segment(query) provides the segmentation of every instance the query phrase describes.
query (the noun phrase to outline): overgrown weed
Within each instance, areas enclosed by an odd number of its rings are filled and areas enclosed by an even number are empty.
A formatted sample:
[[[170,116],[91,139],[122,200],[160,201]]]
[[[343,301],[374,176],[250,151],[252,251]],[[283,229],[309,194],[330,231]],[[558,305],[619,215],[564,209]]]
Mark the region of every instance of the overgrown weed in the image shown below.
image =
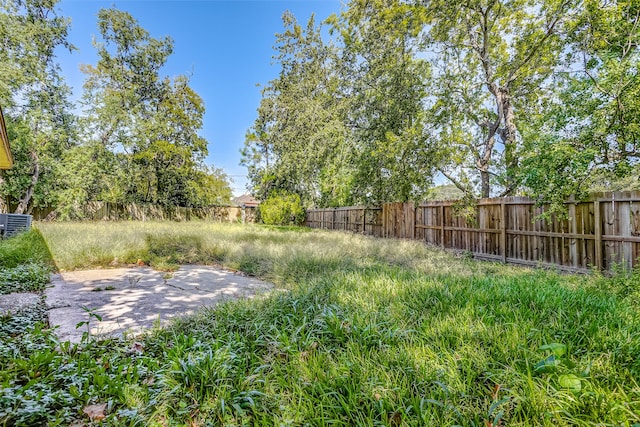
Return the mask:
[[[40,224],[57,263],[68,269],[88,267],[85,254],[95,239],[82,236],[72,247],[67,236],[100,233],[104,253],[120,259],[148,255],[149,247],[168,241],[180,255],[155,250],[155,257],[179,256],[195,262],[212,258],[199,252],[216,246],[221,252],[214,261],[270,279],[289,290],[258,299],[225,303],[174,323],[170,328],[151,333],[141,341],[90,342],[58,352],[45,329],[22,334],[18,340],[40,350],[37,356],[21,348],[3,353],[2,366],[3,407],[9,424],[69,422],[84,417],[80,409],[87,403],[108,403],[104,422],[113,425],[373,425],[551,426],[632,425],[640,422],[640,312],[640,303],[632,297],[633,283],[620,278],[572,276],[461,259],[414,242],[372,239],[348,234],[206,224],[117,223],[111,224]],[[149,246],[147,235],[162,237]],[[18,395],[29,404],[19,404]]]
[[[0,269],[0,295],[18,292],[43,292],[49,281],[49,276],[51,271],[51,267],[40,262],[31,262],[13,267]]]

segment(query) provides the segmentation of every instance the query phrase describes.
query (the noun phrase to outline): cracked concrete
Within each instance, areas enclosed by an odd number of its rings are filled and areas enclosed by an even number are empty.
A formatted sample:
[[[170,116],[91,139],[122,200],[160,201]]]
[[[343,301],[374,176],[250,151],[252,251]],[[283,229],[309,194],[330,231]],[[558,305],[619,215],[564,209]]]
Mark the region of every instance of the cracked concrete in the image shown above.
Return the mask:
[[[50,325],[59,327],[55,330],[61,341],[79,342],[87,326],[76,328],[77,323],[90,321],[91,335],[120,335],[126,333],[136,334],[158,323],[162,324],[174,317],[191,314],[201,307],[214,305],[226,299],[248,298],[271,290],[273,285],[265,282],[228,271],[206,266],[183,266],[177,271],[169,274],[146,268],[123,268],[67,272],[52,277],[52,286],[45,291]],[[89,310],[101,317],[101,321],[89,316]]]

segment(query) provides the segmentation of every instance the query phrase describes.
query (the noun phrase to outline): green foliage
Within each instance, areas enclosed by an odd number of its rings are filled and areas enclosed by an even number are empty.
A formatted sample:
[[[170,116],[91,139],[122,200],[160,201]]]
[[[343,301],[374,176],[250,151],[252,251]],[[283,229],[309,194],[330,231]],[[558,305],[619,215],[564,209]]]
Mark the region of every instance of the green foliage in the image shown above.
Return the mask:
[[[446,185],[441,185],[431,188],[427,196],[427,200],[432,200],[436,201],[441,200],[455,200],[462,199],[466,194],[463,192],[453,184],[448,184]]]
[[[75,167],[66,177],[73,182],[63,200],[62,211],[72,218],[77,210],[75,206],[83,203],[90,197],[106,201],[150,203],[166,206],[203,206],[228,202],[231,194],[227,176],[220,170],[204,166],[203,161],[207,154],[207,141],[200,136],[205,111],[203,101],[190,86],[188,77],[180,76],[170,79],[161,75],[160,71],[173,51],[173,42],[169,37],[154,38],[128,13],[113,8],[101,10],[98,16],[101,42],[96,44],[99,60],[96,66],[86,66],[83,70],[87,76],[83,101],[87,115],[82,121],[86,134],[92,136],[78,152],[70,154],[69,163]],[[77,155],[92,157],[92,162],[76,162]]]
[[[272,190],[281,190],[299,194],[306,205],[322,200],[335,201],[340,183],[332,182],[328,170],[348,175],[350,171],[342,145],[346,131],[345,115],[346,102],[340,95],[338,85],[338,60],[335,48],[323,42],[321,35],[322,27],[316,24],[313,15],[303,29],[292,15],[288,12],[283,15],[284,32],[276,35],[274,60],[282,67],[279,76],[264,87],[256,121],[247,133],[242,161],[247,167],[255,195],[261,199],[267,198]]]
[[[583,383],[589,387],[588,381],[591,365],[587,365],[582,372],[578,374],[574,373],[577,365],[569,359],[567,352],[567,345],[560,343],[550,343],[540,347],[539,350],[551,354],[546,357],[534,365],[534,371],[538,373],[554,379],[558,388],[569,391],[575,394],[579,394],[583,388]]]
[[[561,201],[571,194],[579,197],[591,190],[638,189],[640,82],[637,71],[640,54],[639,6],[633,1],[602,2],[595,0],[432,1],[352,0],[339,14],[318,25],[313,17],[302,27],[290,12],[283,15],[283,32],[276,35],[274,62],[280,66],[279,76],[264,86],[256,120],[247,133],[242,157],[256,196],[262,200],[279,190],[300,195],[303,206],[337,206],[426,199],[435,176],[444,177],[467,197],[524,194],[552,204],[552,212],[564,210]],[[67,40],[69,23],[56,9],[57,1],[13,0],[0,4],[0,36],[4,42],[0,58],[0,96],[16,161],[15,168],[0,175],[0,212],[15,204],[17,213],[41,206],[57,207],[61,219],[81,218],[80,206],[90,200],[196,206],[226,203],[231,195],[228,177],[222,171],[204,165],[208,145],[201,135],[205,106],[186,76],[167,77],[161,71],[175,49],[171,37],[152,37],[129,13],[112,8],[98,12],[97,63],[82,68],[86,76],[81,117],[74,117],[69,90],[59,72],[55,53],[58,48],[74,49]]]
[[[3,40],[3,48],[0,54],[0,59],[3,64],[0,88],[0,103],[3,107],[12,106],[20,102],[16,94],[25,89],[29,90],[34,89],[46,83],[56,65],[54,51],[58,47],[74,48],[67,42],[67,36],[69,25],[69,20],[58,15],[56,9],[57,0],[6,0],[0,6],[0,34]]]
[[[300,195],[304,206],[335,206],[426,199],[435,176],[444,177],[468,197],[525,194],[553,204],[552,211],[562,211],[561,200],[572,194],[579,197],[591,190],[638,189],[640,82],[637,71],[640,54],[640,18],[636,2],[628,0],[611,2],[562,0],[448,1],[352,0],[339,14],[318,25],[313,17],[302,27],[291,13],[283,14],[283,32],[276,35],[274,62],[280,66],[279,76],[264,86],[256,120],[247,133],[242,159],[257,197],[262,200],[278,189]],[[0,58],[0,96],[16,161],[13,169],[0,175],[0,211],[6,211],[10,203],[19,212],[42,206],[58,207],[61,218],[80,218],[80,206],[90,200],[200,206],[227,202],[231,194],[228,177],[222,171],[204,165],[208,145],[201,135],[205,106],[186,76],[166,77],[161,71],[175,49],[170,37],[152,37],[129,13],[112,8],[98,12],[97,63],[83,67],[86,77],[80,118],[73,115],[69,89],[60,74],[55,53],[60,48],[74,50],[68,41],[69,20],[58,13],[55,0],[10,0],[0,4],[0,36],[4,43]]]
[[[49,250],[38,229],[32,228],[31,230],[17,234],[11,238],[0,240],[0,295],[16,292],[42,292],[49,281],[49,277],[53,264]]]
[[[278,35],[275,60],[281,67],[280,76],[265,87],[257,119],[247,135],[243,157],[258,197],[264,200],[271,191],[280,189],[300,194],[305,205],[334,206],[425,199],[435,174],[445,178],[468,198],[523,194],[551,203],[553,213],[565,210],[561,202],[570,195],[581,196],[592,189],[637,189],[639,86],[637,69],[640,49],[639,15],[634,1],[611,2],[550,0],[494,2],[471,0],[461,2],[376,0],[367,2],[353,0],[345,5],[340,15],[328,18],[329,37],[324,39],[312,20],[302,29],[290,14],[284,15],[285,33]]]
[[[349,163],[355,166],[352,188],[353,196],[358,203],[371,204],[393,201],[419,200],[424,197],[432,183],[431,179],[434,172],[435,149],[429,130],[431,118],[425,110],[429,98],[428,83],[432,77],[430,62],[423,57],[420,44],[422,30],[426,22],[426,12],[421,3],[392,0],[377,0],[369,2],[352,1],[335,24],[334,31],[339,31],[344,39],[343,53],[344,66],[342,89],[351,99],[348,123],[358,123],[352,127],[351,144]]]
[[[42,300],[41,303],[31,306],[27,309],[18,312],[13,315],[0,317],[0,339],[5,341],[6,345],[0,353],[1,357],[6,357],[10,351],[20,344],[9,342],[14,338],[21,335],[30,330],[38,328],[37,323],[41,323],[44,326],[47,314],[47,308]]]
[[[543,111],[533,116],[525,136],[528,150],[532,157],[528,159],[523,180],[534,196],[557,202],[573,194],[580,195],[590,190],[609,191],[638,189],[637,163],[640,156],[639,142],[640,116],[640,76],[637,71],[640,58],[640,15],[635,1],[621,1],[608,3],[586,1],[571,23],[566,49],[569,53],[565,63],[576,72],[558,74],[556,97],[546,104]]]
[[[522,145],[522,125],[554,89],[550,78],[561,64],[561,53],[564,46],[563,37],[567,23],[577,2],[560,0],[489,2],[470,0],[461,2],[434,1],[428,5],[429,15],[428,43],[437,52],[438,76],[431,82],[432,94],[436,99],[432,106],[437,134],[440,141],[440,171],[461,190],[472,196],[510,195],[522,187],[518,175],[521,157],[526,151]]]
[[[242,162],[248,167],[255,194],[261,199],[267,198],[271,191],[280,190],[300,194],[304,205],[341,206],[357,203],[371,203],[418,198],[425,194],[429,186],[432,167],[433,151],[425,128],[428,120],[423,112],[423,104],[427,98],[426,81],[430,75],[428,62],[417,58],[420,25],[423,19],[422,8],[394,0],[382,0],[368,4],[353,2],[340,18],[334,16],[327,21],[329,31],[340,34],[339,44],[322,41],[322,26],[316,26],[313,17],[303,29],[289,12],[283,16],[285,31],[277,35],[274,60],[281,66],[280,76],[265,87],[257,119],[247,134]]]
[[[87,340],[81,344],[59,343],[51,330],[45,328],[46,311],[43,305],[32,312],[20,313],[14,317],[0,319],[0,422],[6,425],[26,426],[39,425],[70,425],[81,418],[82,410],[90,400],[125,401],[131,386],[152,377],[157,365],[146,362],[135,352],[131,352],[130,343],[116,340],[99,342]],[[110,422],[123,421],[134,423],[137,418],[134,410],[120,412],[116,410],[110,417]]]
[[[48,133],[44,135],[34,132],[34,127],[31,119],[20,112],[15,116],[10,112],[5,118],[9,140],[11,141],[11,149],[14,160],[14,164],[12,168],[4,172],[0,179],[3,183],[0,196],[16,205],[22,200],[21,211],[26,212],[26,206],[36,207],[55,206],[57,202],[57,192],[59,185],[60,172],[59,159],[62,155],[63,150],[69,146],[68,135],[64,134],[65,126],[60,127],[57,134]],[[47,125],[40,123],[40,128]],[[46,142],[41,138],[47,138]]]
[[[171,38],[153,39],[131,15],[113,8],[101,10],[98,15],[99,40],[95,43],[99,59],[95,66],[83,66],[86,77],[82,117],[76,117],[70,112],[75,108],[69,101],[70,91],[61,76],[55,53],[60,46],[73,50],[67,39],[69,20],[58,15],[55,1],[33,0],[11,0],[0,4],[0,36],[4,43],[0,55],[0,104],[4,109],[8,132],[15,160],[14,168],[0,174],[0,212],[7,211],[8,204],[16,205],[16,213],[24,213],[35,207],[59,208],[60,217],[68,219],[80,218],[81,204],[94,200],[117,202],[143,202],[169,206],[202,206],[228,203],[231,193],[228,177],[219,170],[205,166],[203,161],[207,153],[207,141],[198,134],[203,126],[204,103],[190,86],[187,76],[164,77],[159,72],[174,49]]]
[[[58,163],[62,152],[70,146],[74,130],[74,118],[70,112],[73,108],[68,99],[70,91],[65,84],[56,61],[55,50],[61,48],[74,49],[67,40],[69,20],[58,15],[56,8],[57,0],[10,0],[0,3],[0,37],[3,41],[3,48],[0,54],[0,102],[5,112],[7,129],[15,155],[15,167],[4,175],[0,175],[0,212],[7,212],[7,198],[12,198],[17,204],[16,213],[25,213],[29,207],[55,204],[55,191],[59,188],[58,173]]]
[[[296,194],[292,194],[284,192],[273,192],[267,199],[263,201],[259,207],[260,211],[260,216],[263,223],[269,225],[301,225],[305,219],[305,211],[301,203],[300,196]]]
[[[127,246],[145,246],[146,235],[159,236],[158,244],[186,250],[199,235],[201,250],[222,244],[226,249],[225,264],[257,272],[289,290],[262,298],[224,303],[134,341],[115,340],[100,342],[88,340],[78,346],[57,343],[46,329],[23,326],[23,321],[4,319],[0,326],[0,419],[9,424],[64,424],[85,421],[81,408],[88,403],[108,403],[104,424],[160,425],[165,424],[350,424],[459,425],[463,426],[492,425],[589,426],[597,423],[627,425],[640,422],[638,399],[638,299],[617,293],[624,287],[622,277],[573,276],[465,260],[414,242],[378,240],[350,234],[311,231],[303,233],[270,227],[208,224],[54,223],[42,225],[57,260],[73,241],[78,254],[90,243],[82,234],[99,234],[106,251],[119,250],[122,257]]]
[[[39,263],[30,262],[26,264],[22,264],[12,268],[5,268],[0,271],[0,294],[6,294],[18,292],[39,292],[44,291],[46,285],[49,281],[50,267]]]
[[[201,169],[196,170],[192,172],[193,174],[187,183],[186,192],[188,203],[192,206],[226,205],[230,203],[233,194],[230,185],[230,179],[224,171],[217,168],[205,166]]]
[[[85,312],[87,316],[87,320],[84,320],[77,323],[75,327],[76,329],[80,329],[86,326],[86,332],[83,332],[82,341],[86,341],[90,339],[91,335],[91,325],[92,321],[102,322],[102,316],[96,313],[94,309],[89,308],[85,306],[81,306],[81,309]]]

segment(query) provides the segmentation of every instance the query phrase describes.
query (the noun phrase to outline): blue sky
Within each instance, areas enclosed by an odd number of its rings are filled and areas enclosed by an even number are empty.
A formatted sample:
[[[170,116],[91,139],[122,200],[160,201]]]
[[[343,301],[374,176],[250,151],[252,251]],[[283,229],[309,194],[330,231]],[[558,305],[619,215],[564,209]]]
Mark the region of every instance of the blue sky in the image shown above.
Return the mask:
[[[61,15],[71,18],[70,40],[79,50],[72,53],[60,52],[58,58],[68,84],[73,88],[75,100],[80,96],[84,77],[79,69],[80,64],[96,64],[97,58],[91,39],[97,35],[97,13],[102,8],[114,6],[131,14],[154,38],[168,35],[174,39],[174,52],[163,71],[164,75],[192,74],[191,85],[205,102],[206,112],[202,134],[209,142],[209,155],[205,163],[224,169],[232,178],[234,195],[245,193],[246,169],[238,164],[245,133],[254,121],[260,98],[260,85],[276,77],[279,70],[272,62],[275,34],[282,31],[281,15],[287,10],[291,11],[302,24],[315,12],[317,22],[340,10],[340,0],[252,0],[221,1],[215,0],[185,1],[119,1],[63,0],[58,5]]]

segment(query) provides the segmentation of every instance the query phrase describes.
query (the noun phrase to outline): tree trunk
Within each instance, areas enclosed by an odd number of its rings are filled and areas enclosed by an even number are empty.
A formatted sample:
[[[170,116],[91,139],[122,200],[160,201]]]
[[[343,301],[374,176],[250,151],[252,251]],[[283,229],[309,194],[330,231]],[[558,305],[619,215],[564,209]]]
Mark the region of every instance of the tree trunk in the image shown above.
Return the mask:
[[[481,185],[481,198],[489,198],[490,196],[490,175],[488,171],[482,170],[480,171]]]
[[[504,126],[499,132],[505,148],[505,160],[506,188],[505,193],[509,194],[517,187],[516,178],[517,167],[519,163],[517,153],[517,128],[515,124],[515,115],[508,89],[501,89],[501,97]]]
[[[24,196],[20,201],[15,211],[16,214],[22,214],[26,211],[28,207],[39,179],[39,175],[40,171],[39,166],[39,159],[36,152],[31,152],[31,156],[34,162],[34,165],[31,183]]]
[[[476,160],[476,169],[480,172],[481,184],[481,197],[486,198],[490,197],[491,186],[490,183],[490,176],[489,171],[491,166],[492,156],[495,144],[495,135],[497,131],[499,122],[498,121],[488,127],[488,134],[485,139],[482,156]]]

